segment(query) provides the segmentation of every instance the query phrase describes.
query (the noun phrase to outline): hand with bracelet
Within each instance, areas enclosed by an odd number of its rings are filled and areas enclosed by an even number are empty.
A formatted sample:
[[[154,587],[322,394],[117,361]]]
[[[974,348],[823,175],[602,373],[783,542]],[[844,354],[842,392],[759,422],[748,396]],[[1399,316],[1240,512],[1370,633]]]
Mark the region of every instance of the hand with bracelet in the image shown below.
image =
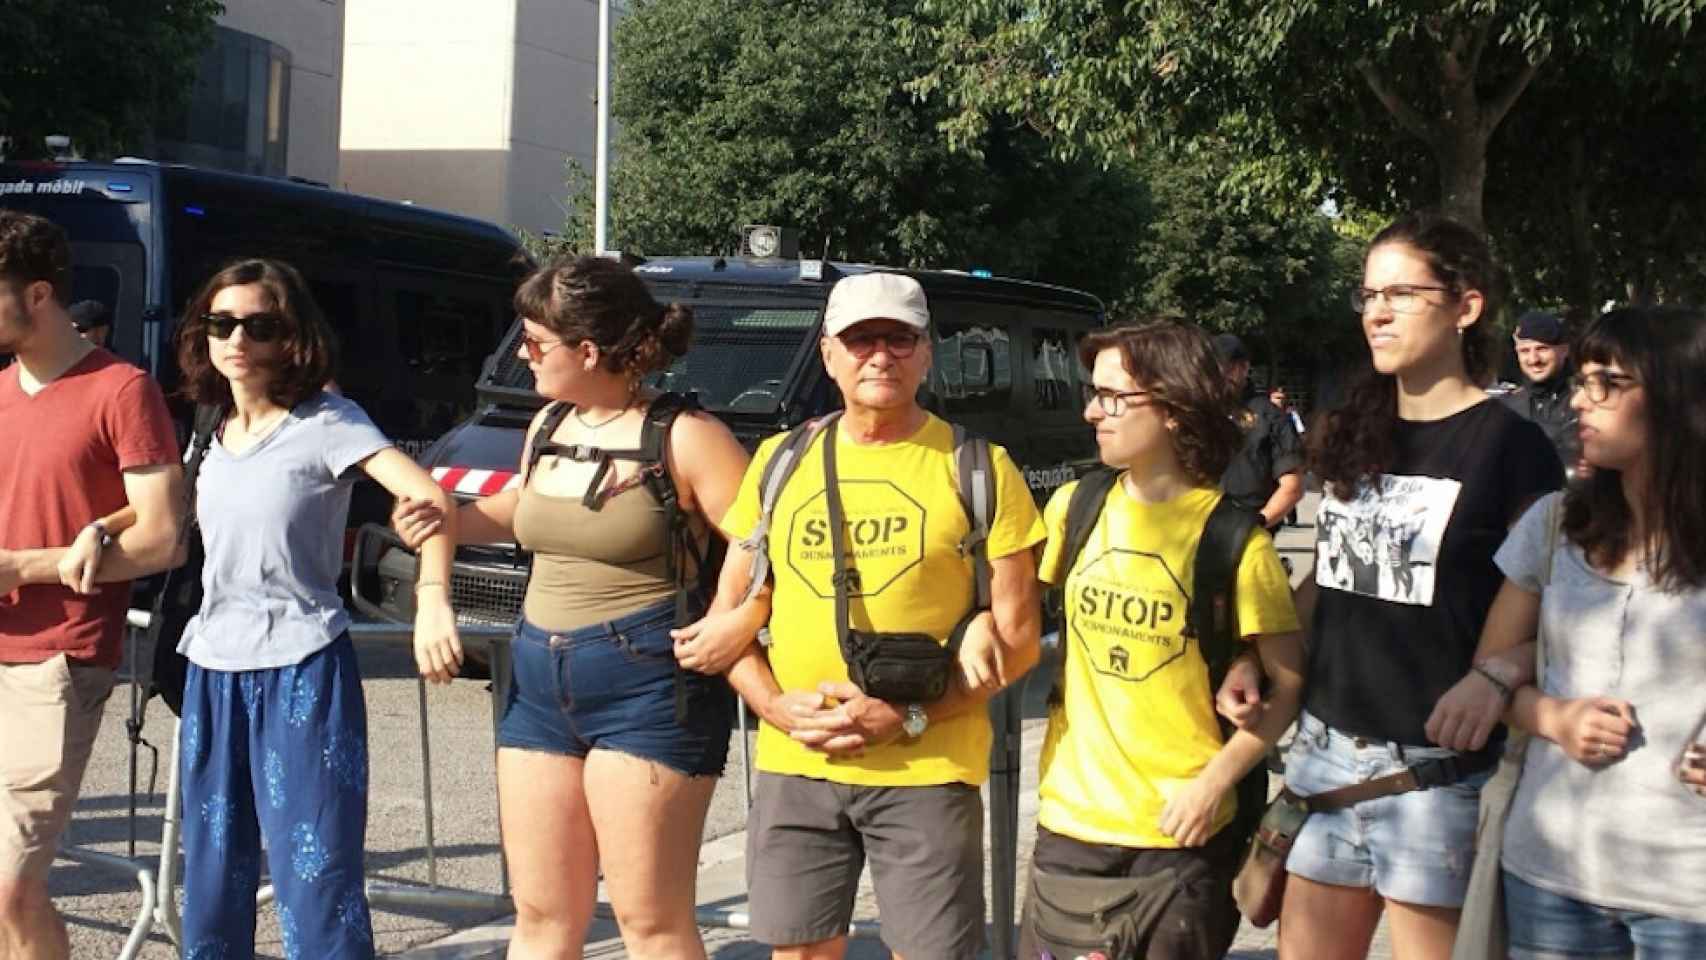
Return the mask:
[[[1530,642],[1492,656],[1477,659],[1465,676],[1439,699],[1426,724],[1425,730],[1430,740],[1441,747],[1461,751],[1472,751],[1481,749],[1502,720],[1516,690],[1534,681],[1535,645]]]

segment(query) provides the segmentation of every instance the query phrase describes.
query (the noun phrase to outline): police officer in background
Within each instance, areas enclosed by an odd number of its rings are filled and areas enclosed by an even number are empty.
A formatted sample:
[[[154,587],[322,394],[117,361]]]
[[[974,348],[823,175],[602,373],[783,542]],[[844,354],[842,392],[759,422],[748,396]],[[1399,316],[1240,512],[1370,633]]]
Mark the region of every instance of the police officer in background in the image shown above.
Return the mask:
[[[1279,528],[1303,496],[1301,439],[1289,416],[1263,396],[1256,395],[1248,383],[1250,363],[1244,344],[1235,334],[1223,333],[1214,338],[1214,348],[1225,374],[1241,397],[1244,444],[1221,478],[1221,487],[1229,497],[1250,508],[1260,511],[1263,525],[1272,532]]]
[[[1566,326],[1559,317],[1540,311],[1532,311],[1520,317],[1513,339],[1519,366],[1528,383],[1500,399],[1518,414],[1538,424],[1556,449],[1567,470],[1573,473],[1580,458],[1579,438],[1577,432],[1578,416],[1571,406],[1569,348]]]

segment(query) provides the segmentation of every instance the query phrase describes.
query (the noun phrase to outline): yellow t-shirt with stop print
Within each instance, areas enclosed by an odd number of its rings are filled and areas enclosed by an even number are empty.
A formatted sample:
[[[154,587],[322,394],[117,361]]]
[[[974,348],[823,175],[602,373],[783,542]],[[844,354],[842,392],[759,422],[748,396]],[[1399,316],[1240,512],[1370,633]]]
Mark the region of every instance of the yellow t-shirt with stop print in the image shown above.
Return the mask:
[[[1122,480],[1111,488],[1097,523],[1071,571],[1063,570],[1068,506],[1076,481],[1059,488],[1044,511],[1049,540],[1038,575],[1052,585],[1064,583],[1063,704],[1052,709],[1042,756],[1038,823],[1054,832],[1086,842],[1141,848],[1177,848],[1178,843],[1159,829],[1167,799],[1198,775],[1224,744],[1211,699],[1206,663],[1196,640],[1185,635],[1186,614],[1193,591],[1195,557],[1204,524],[1222,495],[1217,489],[1194,489],[1164,503],[1140,503],[1127,494]],[[1234,584],[1238,631],[1242,638],[1296,631],[1298,623],[1287,576],[1268,532],[1257,527],[1245,547]],[[1216,832],[1233,820],[1236,800],[1229,791],[1213,823]]]
[[[859,575],[850,599],[849,618],[853,629],[930,634],[944,642],[974,600],[973,564],[958,548],[971,523],[958,495],[951,425],[932,415],[914,435],[895,443],[862,445],[845,438],[836,424],[813,441],[778,498],[769,533],[768,551],[774,582],[768,656],[771,668],[782,690],[812,690],[822,681],[847,681],[848,672],[839,648],[834,616],[833,562],[821,446],[833,434],[851,568]],[[877,786],[921,786],[961,782],[979,786],[987,777],[991,732],[986,711],[977,708],[929,726],[918,740],[901,739],[866,749],[858,757],[834,758],[803,746],[767,723],[759,731],[756,765],[762,771],[811,777],[847,784]],[[1043,539],[1043,524],[1026,484],[1006,451],[992,444],[996,496],[987,553],[994,560],[1032,547]],[[778,435],[761,444],[721,525],[733,537],[748,537],[760,519],[760,478],[783,438]]]

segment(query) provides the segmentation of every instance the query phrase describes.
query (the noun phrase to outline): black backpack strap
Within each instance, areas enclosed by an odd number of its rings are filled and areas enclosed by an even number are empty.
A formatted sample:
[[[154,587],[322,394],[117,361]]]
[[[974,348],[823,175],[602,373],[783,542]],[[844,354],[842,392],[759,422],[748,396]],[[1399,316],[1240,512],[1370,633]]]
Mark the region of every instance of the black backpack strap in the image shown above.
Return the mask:
[[[175,549],[181,549],[188,543],[196,525],[196,488],[202,466],[215,434],[226,415],[228,407],[218,404],[198,404],[193,415],[189,451],[184,464],[184,494],[182,502],[183,514]],[[157,644],[165,621],[165,607],[180,570],[172,569],[164,573],[152,604],[147,636],[150,650]],[[147,701],[155,690],[151,659],[149,676],[143,686],[147,692],[139,701],[127,725],[131,740],[138,741]]]
[[[602,464],[607,467],[613,459],[634,459],[640,462],[639,477],[663,509],[666,533],[665,559],[667,577],[676,584],[674,622],[678,628],[692,622],[703,607],[714,556],[709,544],[704,552],[697,549],[686,512],[681,508],[680,497],[667,464],[669,436],[676,420],[682,413],[702,409],[695,395],[663,392],[651,402],[645,414],[638,448],[633,451],[607,451]],[[684,669],[677,663],[673,671],[673,694],[675,719],[678,726],[686,727],[689,722],[689,702]],[[697,582],[690,584],[685,579],[689,556],[695,561]],[[602,482],[602,467],[594,482]]]
[[[524,481],[530,480],[539,461],[552,446],[559,446],[552,441],[552,437],[560,425],[573,410],[573,405],[565,402],[554,401],[546,407],[545,415],[533,437],[529,449]]]
[[[1208,516],[1197,550],[1193,578],[1193,595],[1187,610],[1186,634],[1195,636],[1208,669],[1210,698],[1215,696],[1240,648],[1236,602],[1236,576],[1250,537],[1261,523],[1258,512],[1223,496]],[[1238,831],[1240,846],[1253,833],[1267,804],[1268,780],[1266,763],[1259,763],[1236,785],[1237,813],[1230,828]],[[1229,721],[1219,718],[1223,736],[1229,739],[1236,730]]]
[[[798,424],[784,437],[761,472],[759,484],[760,514],[754,531],[739,544],[751,553],[750,566],[750,583],[741,603],[749,601],[761,590],[769,575],[770,566],[768,537],[776,505],[782,492],[813,440],[839,417],[841,411],[837,411]]]
[[[1069,576],[1098,521],[1109,493],[1119,478],[1119,471],[1106,467],[1100,467],[1092,470],[1079,479],[1068,502],[1065,537],[1063,543],[1061,583],[1064,590],[1065,578]],[[1062,661],[1048,698],[1050,706],[1059,706],[1063,701],[1063,687],[1065,671],[1065,639],[1063,622],[1062,649]]]

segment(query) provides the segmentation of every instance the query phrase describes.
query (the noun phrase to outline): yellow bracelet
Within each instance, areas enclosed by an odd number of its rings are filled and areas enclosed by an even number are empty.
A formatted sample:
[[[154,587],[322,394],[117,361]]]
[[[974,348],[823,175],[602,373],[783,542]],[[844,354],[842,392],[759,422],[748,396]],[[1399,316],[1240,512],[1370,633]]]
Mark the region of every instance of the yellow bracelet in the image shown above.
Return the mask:
[[[428,587],[432,586],[443,587],[447,585],[444,580],[427,580],[423,581],[419,581],[413,586],[417,593],[423,587]]]

